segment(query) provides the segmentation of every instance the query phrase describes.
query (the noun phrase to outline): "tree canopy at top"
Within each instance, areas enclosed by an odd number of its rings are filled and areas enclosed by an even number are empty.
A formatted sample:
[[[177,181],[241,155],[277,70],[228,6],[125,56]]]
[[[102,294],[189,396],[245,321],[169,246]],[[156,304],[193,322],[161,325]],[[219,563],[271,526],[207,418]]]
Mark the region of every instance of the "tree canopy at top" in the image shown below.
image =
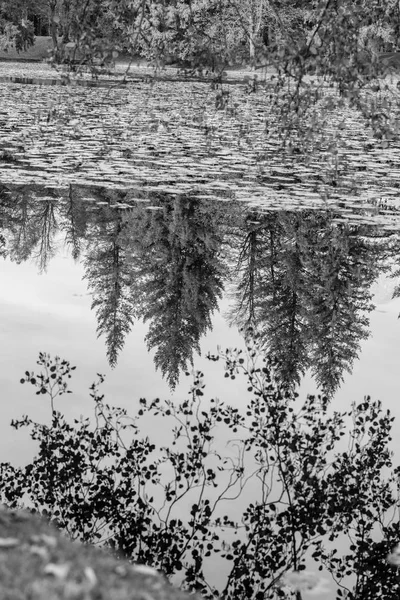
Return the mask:
[[[16,26],[27,25],[36,15],[47,16],[51,35],[76,44],[87,56],[99,54],[101,46],[104,54],[113,49],[160,59],[173,58],[206,64],[212,61],[220,61],[229,64],[241,58],[255,60],[267,57],[292,73],[301,70],[323,73],[336,73],[339,78],[353,77],[355,68],[363,66],[363,72],[372,70],[374,53],[397,48],[400,25],[399,16],[400,10],[397,0],[292,0],[85,0],[0,0],[0,12],[3,30],[9,22]]]
[[[316,93],[304,88],[307,77],[311,75],[326,80],[369,121],[380,138],[388,140],[394,135],[393,123],[390,119],[391,106],[372,104],[363,97],[361,92],[384,73],[391,59],[389,52],[397,51],[400,34],[400,6],[397,0],[259,0],[84,0],[0,0],[0,25],[3,35],[3,45],[13,39],[20,49],[33,42],[31,22],[35,14],[46,14],[54,46],[53,61],[85,64],[93,67],[111,62],[121,53],[130,56],[140,55],[159,64],[174,62],[189,68],[222,74],[226,67],[245,63],[256,67],[265,64],[272,65],[276,71],[275,91],[284,95],[279,101],[289,115],[297,114],[317,102]],[[289,95],[283,91],[288,81],[294,84]]]

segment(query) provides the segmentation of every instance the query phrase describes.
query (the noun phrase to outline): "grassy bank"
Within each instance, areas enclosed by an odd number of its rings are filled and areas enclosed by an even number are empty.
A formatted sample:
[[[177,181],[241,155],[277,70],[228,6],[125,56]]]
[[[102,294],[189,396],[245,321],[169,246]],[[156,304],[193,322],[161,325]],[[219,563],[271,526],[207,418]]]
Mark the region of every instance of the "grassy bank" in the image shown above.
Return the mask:
[[[35,44],[26,51],[18,52],[14,49],[10,49],[7,51],[0,51],[0,60],[25,61],[40,61],[45,60],[48,56],[48,51],[52,46],[51,36],[37,36],[35,39]]]
[[[52,40],[50,36],[37,36],[35,39],[35,44],[27,50],[22,52],[18,52],[14,49],[11,48],[7,51],[0,51],[0,61],[26,61],[30,62],[43,61],[48,58],[49,54],[48,52],[52,47]],[[120,56],[117,62],[128,62],[128,56]],[[147,61],[138,57],[134,62],[146,63]]]
[[[18,52],[14,49],[10,49],[7,51],[0,51],[0,61],[27,62],[40,62],[46,60],[49,56],[49,51],[52,47],[52,41],[50,36],[37,36],[35,39],[35,44],[26,51],[22,52]],[[144,57],[136,56],[133,61],[133,66],[145,66],[149,63]],[[116,61],[116,64],[127,64],[131,61],[128,55],[120,55]],[[232,71],[236,71],[249,70],[244,66],[226,69]],[[175,64],[168,66],[176,68],[179,65]]]

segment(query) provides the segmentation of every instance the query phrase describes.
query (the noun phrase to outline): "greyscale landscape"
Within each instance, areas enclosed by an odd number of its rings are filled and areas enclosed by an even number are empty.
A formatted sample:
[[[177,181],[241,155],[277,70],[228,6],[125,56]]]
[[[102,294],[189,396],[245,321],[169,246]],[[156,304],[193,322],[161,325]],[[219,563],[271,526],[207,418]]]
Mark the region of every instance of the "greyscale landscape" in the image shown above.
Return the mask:
[[[0,514],[0,598],[59,599],[220,598],[224,600],[371,600],[400,598],[400,521],[398,424],[400,280],[400,78],[400,6],[397,1],[284,0],[0,0],[0,257],[2,306],[0,384],[4,404],[0,441],[0,495],[4,513]],[[94,546],[108,549],[114,576],[100,566],[98,554],[83,554]],[[81,545],[72,550],[58,539],[58,530]],[[133,583],[121,573],[130,562],[136,568]],[[23,534],[16,524],[21,517],[28,523]],[[57,530],[39,529],[46,521]]]

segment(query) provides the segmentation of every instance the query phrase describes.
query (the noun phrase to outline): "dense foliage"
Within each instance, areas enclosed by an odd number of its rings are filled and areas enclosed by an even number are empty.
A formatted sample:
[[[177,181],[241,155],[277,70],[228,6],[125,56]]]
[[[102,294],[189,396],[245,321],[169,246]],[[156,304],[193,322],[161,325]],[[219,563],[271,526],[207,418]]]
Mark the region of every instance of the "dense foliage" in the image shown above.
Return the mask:
[[[267,51],[269,60],[276,61],[289,73],[315,70],[321,73],[332,73],[344,80],[359,76],[358,67],[363,64],[367,71],[373,70],[372,53],[395,49],[398,43],[399,25],[398,3],[393,0],[384,2],[359,0],[352,2],[345,0],[253,0],[163,0],[88,0],[83,3],[76,0],[51,0],[19,1],[1,0],[0,7],[4,23],[21,24],[28,21],[37,26],[37,20],[47,18],[47,31],[57,46],[60,35],[64,44],[70,42],[76,44],[78,50],[86,55],[105,56],[112,48],[133,53],[141,52],[150,57],[161,59],[173,58],[203,65],[218,62],[228,63],[240,57],[259,61]]]
[[[110,66],[121,53],[130,58],[141,55],[159,65],[174,62],[186,69],[213,74],[222,80],[226,67],[245,63],[254,67],[268,66],[274,71],[265,98],[269,116],[275,111],[279,113],[283,131],[290,137],[295,130],[297,137],[314,137],[314,130],[325,126],[325,113],[350,107],[358,111],[383,143],[387,144],[399,134],[398,94],[381,78],[396,65],[400,19],[398,1],[364,0],[245,0],[105,0],[36,0],[32,6],[24,0],[14,3],[9,0],[1,0],[0,5],[0,28],[4,47],[13,43],[21,50],[33,42],[33,26],[47,14],[48,31],[53,41],[52,60],[54,64],[65,63],[73,69],[88,68],[97,73]],[[334,93],[326,94],[326,86],[332,86]],[[310,83],[309,75],[315,77]]]
[[[29,382],[37,389],[36,394],[48,397],[51,403],[51,426],[39,424],[26,417],[11,424],[17,429],[27,426],[40,447],[37,457],[26,467],[18,468],[9,463],[1,463],[1,499],[12,508],[26,502],[37,511],[47,514],[73,537],[94,543],[105,543],[133,560],[162,569],[168,577],[178,577],[184,588],[201,590],[205,597],[248,599],[301,597],[301,591],[308,588],[323,589],[321,580],[304,570],[311,564],[330,573],[338,585],[337,598],[372,600],[398,597],[399,584],[395,567],[396,551],[386,560],[399,538],[397,480],[399,469],[393,469],[388,445],[393,417],[377,402],[367,398],[344,413],[331,411],[326,398],[309,396],[303,403],[278,380],[276,364],[260,355],[257,338],[248,330],[246,355],[238,350],[229,350],[208,358],[223,361],[227,380],[243,375],[247,378],[249,400],[240,410],[214,398],[205,401],[203,375],[195,371],[188,399],[178,405],[168,401],[140,399],[140,408],[132,420],[125,411],[108,405],[94,383],[90,390],[94,405],[94,421],[82,418],[69,424],[54,404],[57,397],[70,392],[67,385],[73,369],[68,361],[39,354],[40,373],[26,372],[21,382]],[[207,565],[218,560],[228,576],[219,590],[208,580]],[[153,434],[142,436],[139,427],[140,419],[145,430],[170,432],[168,442],[159,444]]]

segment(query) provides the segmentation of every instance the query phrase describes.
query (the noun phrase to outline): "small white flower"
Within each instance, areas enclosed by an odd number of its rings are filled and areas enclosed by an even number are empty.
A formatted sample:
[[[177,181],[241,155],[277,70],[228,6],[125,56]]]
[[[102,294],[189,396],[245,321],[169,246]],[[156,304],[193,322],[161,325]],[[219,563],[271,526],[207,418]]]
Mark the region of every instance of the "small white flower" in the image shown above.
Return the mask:
[[[45,534],[41,534],[39,535],[35,535],[31,536],[31,541],[35,543],[36,544],[42,544],[49,547],[49,548],[53,548],[57,546],[57,541],[56,537],[49,535]]]
[[[295,591],[307,592],[313,595],[328,591],[327,585],[328,581],[309,571],[293,571],[285,574],[281,579],[282,584],[288,587]]]
[[[400,544],[398,544],[387,557],[387,561],[388,563],[396,566],[400,566]]]
[[[8,537],[1,537],[0,540],[0,548],[4,548],[5,549],[14,547],[18,545],[19,545],[20,541],[16,538]]]
[[[95,586],[97,582],[97,578],[95,573],[92,567],[88,567],[87,565],[84,569],[84,574],[90,585],[90,589],[94,587]]]
[[[316,586],[310,590],[308,590],[308,595],[317,596],[319,600],[322,596],[322,594],[326,594],[330,592],[331,591],[330,589],[328,580],[324,579],[325,578],[320,578]]]
[[[65,579],[67,576],[70,569],[70,565],[66,563],[67,564],[61,564],[49,563],[49,564],[45,566],[44,571],[45,574],[52,575],[56,578],[59,579]]]
[[[46,548],[35,544],[30,546],[29,551],[30,553],[40,557],[44,560],[48,560],[48,552]]]
[[[133,567],[135,571],[145,575],[159,576],[157,570],[152,567],[151,567],[147,565],[137,564]]]

